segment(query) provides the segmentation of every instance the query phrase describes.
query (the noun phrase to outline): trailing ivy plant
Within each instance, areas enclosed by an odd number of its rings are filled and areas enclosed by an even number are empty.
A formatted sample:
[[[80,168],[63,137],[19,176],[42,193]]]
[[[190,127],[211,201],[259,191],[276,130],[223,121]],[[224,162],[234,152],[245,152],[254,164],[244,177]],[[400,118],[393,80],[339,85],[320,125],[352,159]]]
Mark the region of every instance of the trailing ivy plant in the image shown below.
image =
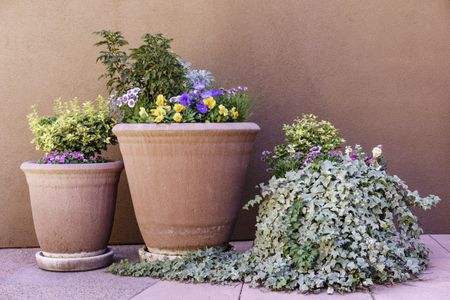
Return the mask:
[[[302,292],[317,292],[324,288],[329,292],[350,292],[360,289],[369,289],[375,284],[392,284],[414,278],[427,267],[429,249],[420,241],[421,229],[411,207],[430,209],[441,200],[436,196],[420,197],[417,191],[412,192],[401,179],[386,172],[381,147],[375,147],[370,155],[364,154],[359,146],[345,149],[345,153],[320,146],[313,146],[295,170],[289,171],[282,177],[273,176],[267,184],[260,184],[261,194],[249,202],[246,207],[260,204],[257,218],[256,237],[253,248],[245,253],[224,252],[214,249],[200,250],[175,259],[136,263],[123,261],[109,268],[112,273],[127,276],[148,276],[171,280],[222,283],[241,281],[275,290],[298,290]]]

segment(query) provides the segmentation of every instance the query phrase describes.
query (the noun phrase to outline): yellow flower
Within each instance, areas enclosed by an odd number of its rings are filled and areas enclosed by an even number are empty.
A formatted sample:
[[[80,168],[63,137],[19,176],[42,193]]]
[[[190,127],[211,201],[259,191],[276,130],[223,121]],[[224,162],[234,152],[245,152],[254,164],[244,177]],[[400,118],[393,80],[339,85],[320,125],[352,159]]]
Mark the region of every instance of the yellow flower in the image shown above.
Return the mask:
[[[146,118],[148,117],[148,113],[146,111],[144,107],[140,107],[139,116],[142,118]]]
[[[225,117],[228,116],[228,110],[225,106],[221,104],[220,106],[219,104],[219,114],[225,116]]]
[[[215,107],[216,103],[216,102],[213,97],[210,96],[210,97],[205,98],[203,101],[204,104],[208,106],[209,109],[213,109]]]
[[[173,117],[173,120],[176,122],[181,122],[182,118],[182,115],[178,112],[176,112]]]
[[[151,114],[156,117],[163,116],[163,118],[166,114],[166,111],[164,107],[159,106],[155,109],[151,109]]]
[[[238,118],[239,114],[235,107],[232,107],[231,112],[231,116],[233,120],[236,120]]]
[[[157,123],[159,123],[163,121],[164,117],[164,115],[160,115],[158,116],[153,120]]]
[[[174,105],[174,111],[175,109],[176,113],[178,113],[182,112],[185,108],[186,107],[181,104],[177,103]]]
[[[161,94],[157,96],[156,103],[159,106],[164,106],[166,103],[166,98]]]

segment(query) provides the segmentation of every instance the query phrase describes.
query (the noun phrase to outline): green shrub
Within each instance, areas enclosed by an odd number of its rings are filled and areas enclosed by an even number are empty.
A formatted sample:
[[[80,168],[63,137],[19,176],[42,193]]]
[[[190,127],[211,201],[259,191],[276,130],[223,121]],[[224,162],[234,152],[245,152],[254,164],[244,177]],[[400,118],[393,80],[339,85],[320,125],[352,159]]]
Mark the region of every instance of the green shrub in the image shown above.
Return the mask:
[[[312,147],[316,146],[320,146],[323,152],[327,153],[329,151],[337,148],[346,141],[338,135],[338,131],[330,122],[318,119],[318,117],[311,114],[308,114],[294,120],[293,124],[283,126],[286,138],[284,144],[277,145],[272,152],[267,151],[263,152],[263,160],[267,162],[270,167],[273,174],[278,177],[283,177],[289,171],[295,170],[301,167],[302,162]]]
[[[124,114],[123,118],[128,119],[138,116],[140,107],[149,108],[159,94],[163,94],[167,99],[179,95],[185,91],[187,87],[187,74],[188,70],[183,64],[178,55],[170,50],[171,39],[165,37],[161,34],[145,34],[143,38],[143,44],[137,48],[131,49],[129,55],[120,49],[124,46],[128,44],[121,32],[115,32],[103,30],[95,33],[103,39],[94,45],[99,46],[106,46],[106,50],[100,51],[97,61],[103,63],[106,68],[106,72],[100,76],[108,79],[107,84],[109,92],[119,96],[123,95],[130,89],[140,87],[140,99],[144,99],[145,103],[141,101],[139,106],[131,107],[124,107]]]
[[[87,156],[92,156],[106,149],[108,145],[116,143],[116,138],[111,131],[116,122],[111,118],[107,101],[100,96],[96,99],[97,105],[92,101],[87,101],[80,105],[77,98],[64,103],[59,99],[55,101],[54,116],[39,116],[34,105],[32,113],[28,114],[28,120],[30,128],[35,137],[31,140],[35,145],[37,150],[41,150],[48,154],[53,151],[64,152],[80,152]]]

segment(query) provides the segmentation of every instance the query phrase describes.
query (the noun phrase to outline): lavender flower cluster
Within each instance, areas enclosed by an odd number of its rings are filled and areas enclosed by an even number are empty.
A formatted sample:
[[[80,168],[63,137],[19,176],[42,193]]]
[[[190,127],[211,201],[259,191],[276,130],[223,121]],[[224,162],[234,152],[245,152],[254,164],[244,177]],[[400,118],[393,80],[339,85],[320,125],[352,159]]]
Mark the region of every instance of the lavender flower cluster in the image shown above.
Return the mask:
[[[315,146],[313,147],[312,147],[306,156],[306,157],[303,162],[303,166],[304,166],[313,162],[317,157],[321,156],[321,149],[323,149],[319,146]]]
[[[128,105],[128,107],[133,108],[138,100],[138,95],[141,91],[141,89],[136,87],[129,90],[123,95],[115,100],[115,104],[119,107],[121,107],[123,105]]]
[[[45,156],[45,157],[38,161],[38,163],[45,164],[67,164],[90,163],[102,163],[106,160],[102,157],[94,157],[96,156],[87,157],[82,153],[78,151],[70,152],[66,151],[62,152],[55,150],[50,153]]]
[[[248,90],[248,88],[244,86],[238,86],[237,88],[225,89],[224,88],[224,93],[227,94],[234,95],[240,92],[244,92]]]

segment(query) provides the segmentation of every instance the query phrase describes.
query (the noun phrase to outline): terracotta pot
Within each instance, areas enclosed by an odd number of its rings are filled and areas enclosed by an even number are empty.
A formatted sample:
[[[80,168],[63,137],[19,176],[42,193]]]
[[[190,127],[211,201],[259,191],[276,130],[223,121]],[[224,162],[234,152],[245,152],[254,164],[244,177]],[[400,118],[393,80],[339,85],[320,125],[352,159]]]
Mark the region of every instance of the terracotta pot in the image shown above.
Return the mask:
[[[255,138],[260,128],[255,123],[193,123],[189,124],[117,124],[112,131],[117,135],[126,170],[134,208],[140,230],[149,252],[162,254],[175,254],[208,246],[227,246],[242,202],[242,192],[249,160]]]
[[[20,167],[25,173],[29,188],[34,225],[38,241],[44,257],[58,259],[71,259],[102,256],[107,250],[107,245],[111,232],[113,222],[118,181],[123,167],[122,161],[93,164],[38,164],[34,162],[25,162]],[[97,262],[97,264],[90,262],[89,266],[102,267],[98,263],[107,264],[104,258],[103,263]],[[76,267],[76,262],[71,265],[77,270],[86,269],[81,266]],[[112,251],[110,257],[105,259],[112,260]]]

